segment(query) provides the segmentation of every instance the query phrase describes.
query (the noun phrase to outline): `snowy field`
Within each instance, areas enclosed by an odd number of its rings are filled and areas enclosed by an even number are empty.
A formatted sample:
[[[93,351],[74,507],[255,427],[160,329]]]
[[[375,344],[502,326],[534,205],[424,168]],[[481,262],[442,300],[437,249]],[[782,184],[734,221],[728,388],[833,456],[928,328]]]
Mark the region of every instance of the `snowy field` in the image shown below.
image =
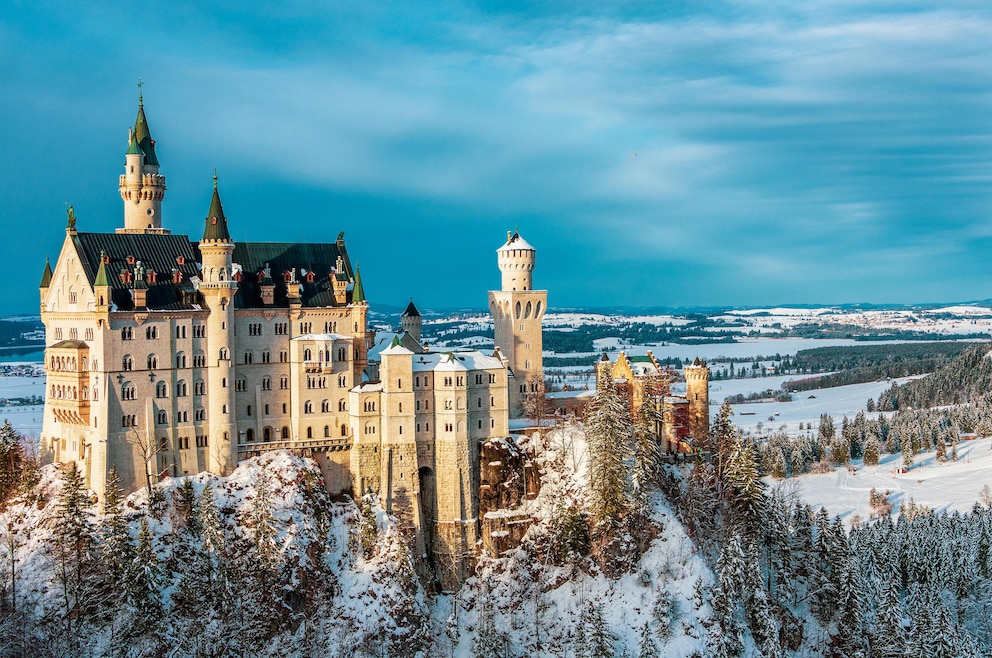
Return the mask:
[[[992,488],[992,437],[973,441],[965,441],[958,444],[958,462],[936,462],[934,451],[916,455],[914,467],[902,475],[893,472],[902,466],[902,454],[884,455],[878,466],[866,467],[855,461],[856,473],[851,473],[845,468],[839,468],[829,474],[806,474],[783,481],[768,477],[764,480],[772,486],[782,482],[795,487],[797,494],[815,509],[825,507],[832,516],[840,516],[848,525],[855,515],[866,521],[872,513],[868,503],[870,489],[874,488],[881,493],[889,492],[888,498],[893,505],[893,515],[898,514],[899,505],[912,499],[916,504],[930,507],[937,511],[969,511],[979,499],[981,488],[987,484]]]
[[[5,419],[9,419],[13,427],[19,431],[29,436],[35,437],[39,436],[42,428],[43,410],[42,405],[28,406],[0,407],[0,423]],[[45,379],[41,377],[30,377],[0,376],[0,398],[39,396],[45,397]]]
[[[780,429],[783,424],[787,432],[794,435],[799,433],[799,423],[813,423],[814,428],[818,426],[821,414],[830,414],[838,425],[842,416],[852,417],[865,408],[868,398],[876,399],[895,382],[901,384],[919,377],[912,377],[886,381],[874,382],[806,391],[794,393],[792,402],[770,402],[733,405],[734,415],[733,420],[742,430],[756,432],[759,421],[766,431]],[[725,382],[716,382],[711,389],[711,402],[721,401],[731,393],[714,391],[717,386],[730,386],[737,383],[770,381],[778,378],[769,377],[749,380],[729,380]],[[718,404],[711,404],[711,416],[719,412]],[[767,387],[757,387],[753,390],[762,390]]]

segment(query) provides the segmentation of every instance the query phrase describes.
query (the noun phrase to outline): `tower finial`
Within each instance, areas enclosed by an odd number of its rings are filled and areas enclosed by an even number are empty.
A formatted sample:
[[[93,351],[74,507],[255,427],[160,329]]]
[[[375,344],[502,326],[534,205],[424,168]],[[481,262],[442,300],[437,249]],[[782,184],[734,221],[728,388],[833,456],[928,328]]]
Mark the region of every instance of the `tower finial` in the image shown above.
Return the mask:
[[[214,185],[214,189],[217,190],[218,188],[218,179],[217,170],[215,166],[214,171],[213,177]]]
[[[143,82],[140,76],[139,79],[139,83],[138,81],[137,86],[139,89],[139,106],[143,106],[143,90],[142,92]]]

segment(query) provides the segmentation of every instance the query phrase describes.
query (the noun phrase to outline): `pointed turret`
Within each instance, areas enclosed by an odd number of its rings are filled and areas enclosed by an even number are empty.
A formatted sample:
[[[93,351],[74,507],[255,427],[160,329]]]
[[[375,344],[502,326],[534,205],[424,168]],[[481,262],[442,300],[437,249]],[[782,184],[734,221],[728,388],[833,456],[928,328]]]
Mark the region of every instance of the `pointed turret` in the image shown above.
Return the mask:
[[[111,286],[106,268],[106,252],[101,250],[99,267],[95,279],[94,286]]]
[[[422,318],[411,297],[410,302],[400,318],[400,325],[402,330],[406,332],[418,342],[421,342]]]
[[[351,304],[366,303],[365,295],[359,269],[356,265],[355,273],[354,286],[353,285]]]
[[[134,128],[134,140],[140,148],[145,158],[144,163],[145,165],[158,167],[159,165],[155,151],[155,142],[151,137],[150,131],[143,107],[143,94],[139,92],[139,106]]]
[[[143,97],[139,92],[139,107],[134,126],[129,130],[124,172],[119,179],[119,190],[124,206],[124,227],[116,231],[120,233],[169,233],[162,227],[161,206],[166,189],[165,177],[159,174],[159,163],[155,149],[155,142],[151,136],[143,106]]]
[[[219,194],[218,185],[218,179],[215,172],[213,194],[209,210],[205,222],[205,229],[203,235],[203,240],[230,242],[231,239]]]
[[[46,262],[41,282],[40,287],[46,289],[50,286],[53,274],[52,270],[48,256],[46,256]]]
[[[94,283],[94,292],[96,299],[96,305],[98,309],[104,312],[108,311],[111,303],[112,292],[110,278],[107,272],[106,262],[107,262],[106,252],[101,249],[99,264]]]

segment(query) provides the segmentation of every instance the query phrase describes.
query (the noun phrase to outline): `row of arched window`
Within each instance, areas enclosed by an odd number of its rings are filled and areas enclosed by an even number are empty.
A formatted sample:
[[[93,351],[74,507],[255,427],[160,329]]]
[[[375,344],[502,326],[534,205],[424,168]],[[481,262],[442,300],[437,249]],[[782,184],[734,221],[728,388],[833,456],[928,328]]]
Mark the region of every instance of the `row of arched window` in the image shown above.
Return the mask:
[[[53,385],[49,387],[49,397],[53,399],[78,400],[88,400],[88,387],[81,387],[81,398],[79,394],[80,390],[76,386],[60,385]]]

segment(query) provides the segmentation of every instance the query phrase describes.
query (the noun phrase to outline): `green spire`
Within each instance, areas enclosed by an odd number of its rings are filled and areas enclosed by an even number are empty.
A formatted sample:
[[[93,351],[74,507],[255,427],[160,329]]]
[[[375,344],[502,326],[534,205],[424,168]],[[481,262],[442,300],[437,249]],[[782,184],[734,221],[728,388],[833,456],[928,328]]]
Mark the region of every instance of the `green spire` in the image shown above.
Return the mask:
[[[99,267],[96,276],[94,286],[111,286],[106,269],[106,255],[105,251],[101,250]]]
[[[126,155],[139,154],[143,153],[140,147],[136,138],[133,130],[131,129],[129,137],[129,146]]]
[[[133,137],[145,157],[144,164],[158,166],[159,162],[156,157],[154,140],[152,139],[143,107],[143,97],[139,92],[139,108],[134,128]]]
[[[203,240],[230,241],[231,237],[228,230],[227,219],[225,216],[219,195],[218,184],[218,178],[215,170],[214,177],[214,186],[212,199],[206,222],[203,236]]]
[[[353,304],[366,301],[365,295],[359,269],[356,265],[354,284],[352,294],[352,302]]]
[[[391,342],[390,347],[402,346],[401,342],[398,336],[394,336]]]
[[[41,282],[40,287],[43,288],[48,288],[51,282],[53,274],[48,256],[46,254],[46,263]]]

